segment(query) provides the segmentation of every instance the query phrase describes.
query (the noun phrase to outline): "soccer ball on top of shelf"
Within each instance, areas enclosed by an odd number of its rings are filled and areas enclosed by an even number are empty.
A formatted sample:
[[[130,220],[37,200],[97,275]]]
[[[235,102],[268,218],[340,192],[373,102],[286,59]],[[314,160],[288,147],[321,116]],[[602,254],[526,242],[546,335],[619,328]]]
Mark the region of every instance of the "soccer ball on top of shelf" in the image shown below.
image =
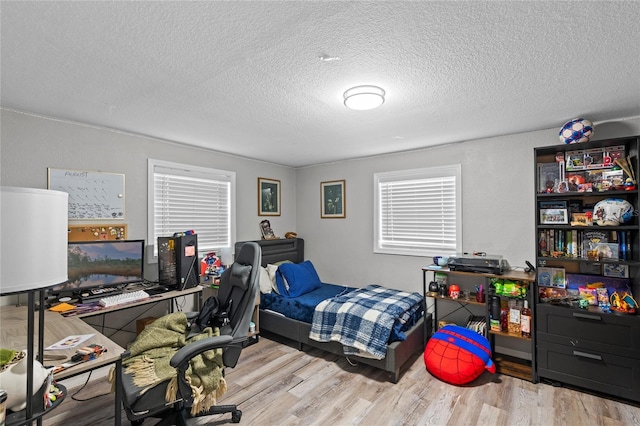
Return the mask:
[[[594,130],[593,124],[588,120],[581,118],[576,118],[565,123],[560,130],[559,137],[562,142],[566,144],[571,144],[575,143],[588,142],[593,134]]]

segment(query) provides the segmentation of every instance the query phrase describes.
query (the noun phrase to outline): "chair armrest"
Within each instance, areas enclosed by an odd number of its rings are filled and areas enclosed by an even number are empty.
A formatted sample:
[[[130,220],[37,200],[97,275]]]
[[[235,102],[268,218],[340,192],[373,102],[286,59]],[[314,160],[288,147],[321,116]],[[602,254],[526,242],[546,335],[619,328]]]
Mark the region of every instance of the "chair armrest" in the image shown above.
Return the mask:
[[[190,322],[195,319],[199,316],[200,312],[196,311],[191,311],[193,312],[184,312],[185,315],[188,321]]]
[[[170,365],[175,368],[182,370],[181,366],[184,366],[184,371],[188,366],[187,362],[192,358],[208,350],[225,347],[231,343],[233,339],[231,335],[224,335],[222,336],[216,336],[207,338],[190,343],[178,350],[172,357],[170,361]]]

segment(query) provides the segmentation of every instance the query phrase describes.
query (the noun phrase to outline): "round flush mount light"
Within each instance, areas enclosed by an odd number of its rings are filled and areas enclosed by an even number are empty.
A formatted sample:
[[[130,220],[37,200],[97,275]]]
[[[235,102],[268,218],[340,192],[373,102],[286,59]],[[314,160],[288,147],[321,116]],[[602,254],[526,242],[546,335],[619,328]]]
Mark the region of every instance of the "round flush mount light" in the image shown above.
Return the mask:
[[[346,107],[356,110],[368,110],[376,108],[382,105],[385,100],[385,91],[380,87],[369,85],[364,85],[351,88],[344,92],[344,103]]]

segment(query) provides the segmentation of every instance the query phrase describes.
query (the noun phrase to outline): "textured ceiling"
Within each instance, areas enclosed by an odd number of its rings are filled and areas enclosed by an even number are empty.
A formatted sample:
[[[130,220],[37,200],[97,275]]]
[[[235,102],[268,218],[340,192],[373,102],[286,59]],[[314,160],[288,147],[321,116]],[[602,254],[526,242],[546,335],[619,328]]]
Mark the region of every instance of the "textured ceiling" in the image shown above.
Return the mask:
[[[560,127],[567,120],[580,115],[595,122],[640,115],[640,2],[541,2],[523,1],[501,2],[370,2],[342,1],[254,2],[160,2],[39,2],[1,1],[1,105],[5,108],[131,132],[295,167],[513,133]],[[377,84],[387,91],[386,103],[377,110],[355,112],[344,107],[342,95],[346,89],[359,84]]]

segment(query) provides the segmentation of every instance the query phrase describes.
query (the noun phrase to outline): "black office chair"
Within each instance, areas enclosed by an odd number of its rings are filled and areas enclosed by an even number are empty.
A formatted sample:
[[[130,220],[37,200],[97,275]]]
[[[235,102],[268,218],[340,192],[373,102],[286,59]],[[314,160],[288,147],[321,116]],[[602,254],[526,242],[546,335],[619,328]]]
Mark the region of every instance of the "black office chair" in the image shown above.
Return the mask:
[[[220,336],[210,337],[190,343],[181,348],[171,357],[170,365],[178,370],[177,396],[174,401],[165,402],[165,394],[169,379],[146,390],[135,385],[132,375],[122,372],[123,405],[128,418],[134,424],[140,424],[148,417],[161,418],[159,425],[186,425],[186,419],[191,416],[190,412],[194,401],[186,373],[192,358],[208,350],[219,348],[223,349],[222,359],[225,367],[235,367],[242,350],[246,346],[250,324],[259,287],[258,280],[261,257],[261,248],[257,243],[247,242],[240,249],[233,264],[221,275],[218,296],[219,306],[228,306],[228,324],[220,326]],[[215,414],[232,413],[232,422],[236,423],[240,421],[242,413],[235,405],[216,405],[207,411],[196,414],[197,417]],[[199,331],[196,321],[197,313],[186,316],[194,322],[191,329],[191,335]]]

